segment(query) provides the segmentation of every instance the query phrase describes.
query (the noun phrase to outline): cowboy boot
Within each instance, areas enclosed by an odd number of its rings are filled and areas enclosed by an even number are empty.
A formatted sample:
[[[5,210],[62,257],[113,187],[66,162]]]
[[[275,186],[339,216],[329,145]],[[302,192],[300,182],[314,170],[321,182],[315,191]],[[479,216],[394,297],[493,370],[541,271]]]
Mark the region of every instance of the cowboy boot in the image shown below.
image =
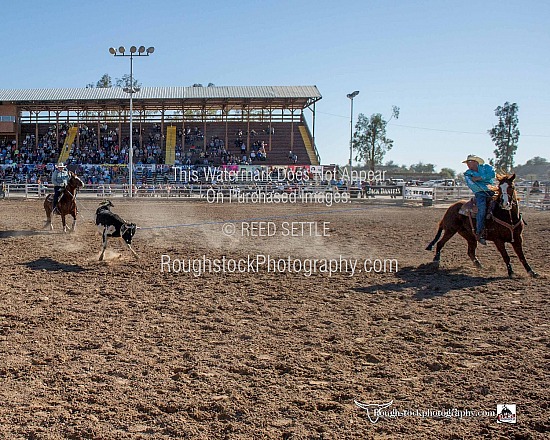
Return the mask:
[[[484,235],[485,229],[480,232],[481,233],[476,233],[476,241],[482,245],[487,245],[486,238],[485,240]]]

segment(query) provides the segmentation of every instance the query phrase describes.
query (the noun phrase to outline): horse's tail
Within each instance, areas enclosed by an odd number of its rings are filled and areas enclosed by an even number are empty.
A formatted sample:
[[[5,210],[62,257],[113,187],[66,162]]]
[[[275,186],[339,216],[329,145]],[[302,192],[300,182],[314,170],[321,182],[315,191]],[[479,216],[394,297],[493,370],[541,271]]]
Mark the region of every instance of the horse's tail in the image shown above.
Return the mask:
[[[429,251],[431,251],[432,250],[434,245],[437,243],[441,236],[443,229],[443,223],[442,220],[439,224],[439,228],[438,229],[435,237],[428,245],[425,249]]]

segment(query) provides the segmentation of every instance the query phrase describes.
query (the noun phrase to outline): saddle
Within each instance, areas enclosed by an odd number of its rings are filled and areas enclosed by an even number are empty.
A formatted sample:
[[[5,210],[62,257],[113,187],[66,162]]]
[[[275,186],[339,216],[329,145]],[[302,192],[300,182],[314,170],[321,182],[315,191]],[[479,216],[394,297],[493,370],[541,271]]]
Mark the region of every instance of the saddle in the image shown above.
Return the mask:
[[[470,200],[463,204],[459,211],[459,214],[467,216],[471,216],[470,215],[475,217],[478,211],[478,209],[475,197],[472,197]]]
[[[478,210],[478,208],[475,197],[472,197],[470,200],[463,204],[459,210],[459,214],[469,217],[476,217]],[[487,202],[486,218],[488,219],[492,218],[492,212],[494,206],[491,199],[488,199]]]

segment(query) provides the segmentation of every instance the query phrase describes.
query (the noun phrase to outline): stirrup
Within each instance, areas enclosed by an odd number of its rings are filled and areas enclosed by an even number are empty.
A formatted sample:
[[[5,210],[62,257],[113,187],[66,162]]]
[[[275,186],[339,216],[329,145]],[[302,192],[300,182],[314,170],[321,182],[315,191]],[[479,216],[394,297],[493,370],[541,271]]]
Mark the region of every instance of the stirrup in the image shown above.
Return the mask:
[[[483,230],[482,232],[478,234],[476,232],[476,241],[482,245],[487,245],[486,239],[483,236]]]

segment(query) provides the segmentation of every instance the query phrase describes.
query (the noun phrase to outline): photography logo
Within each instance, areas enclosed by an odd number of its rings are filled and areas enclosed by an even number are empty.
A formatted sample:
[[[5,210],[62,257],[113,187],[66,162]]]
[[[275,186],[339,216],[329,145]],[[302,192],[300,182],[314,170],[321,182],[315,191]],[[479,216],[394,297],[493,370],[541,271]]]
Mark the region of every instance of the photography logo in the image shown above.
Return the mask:
[[[516,404],[497,404],[497,423],[508,423],[515,424],[517,420],[516,417]]]
[[[362,409],[366,410],[367,416],[370,422],[374,424],[378,422],[378,421],[381,416],[380,411],[387,408],[393,404],[393,400],[387,403],[383,404],[368,404],[355,400],[354,401],[355,405]]]

